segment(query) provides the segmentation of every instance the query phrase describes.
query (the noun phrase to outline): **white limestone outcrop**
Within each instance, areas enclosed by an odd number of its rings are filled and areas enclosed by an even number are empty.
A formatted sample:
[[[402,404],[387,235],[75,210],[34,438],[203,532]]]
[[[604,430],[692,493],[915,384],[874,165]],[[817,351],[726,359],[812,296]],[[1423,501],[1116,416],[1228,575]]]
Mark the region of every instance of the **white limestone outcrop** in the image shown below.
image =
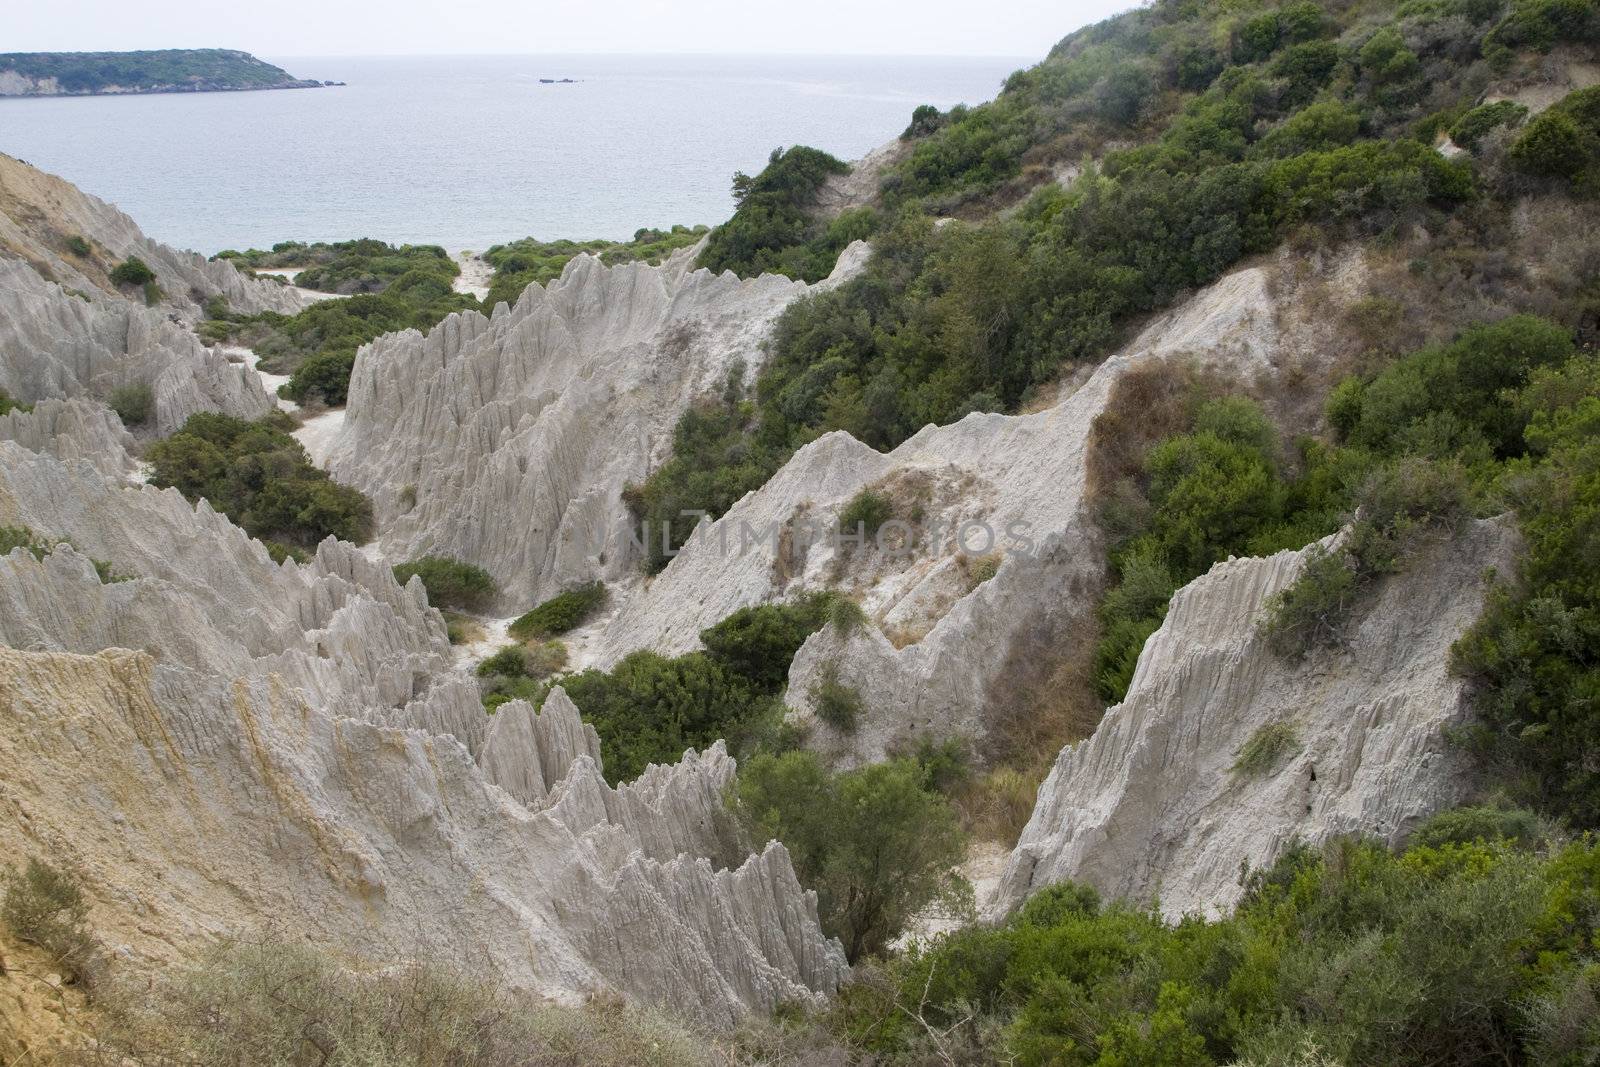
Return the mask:
[[[686,249],[659,267],[637,263],[605,268],[596,257],[580,256],[549,286],[530,286],[513,306],[500,305],[489,318],[472,311],[452,315],[425,336],[412,330],[384,336],[358,352],[344,422],[331,446],[327,467],[338,480],[365,490],[374,500],[383,552],[395,560],[435,553],[484,566],[502,586],[504,607],[521,611],[576,580],[626,578],[637,569],[620,492],[667,456],[674,424],[690,403],[721,392],[731,372],[749,376],[763,358],[762,346],[774,320],[790,303],[813,287],[774,274],[750,280],[691,269],[695,251]],[[843,253],[833,284],[864,261],[864,244]]]
[[[1143,648],[1126,700],[1108,712],[1091,738],[1061,751],[1003,875],[994,910],[1002,915],[1042,886],[1067,879],[1088,882],[1107,895],[1158,902],[1169,917],[1198,912],[1212,917],[1230,909],[1243,893],[1241,870],[1266,868],[1295,840],[1314,845],[1338,835],[1365,834],[1395,843],[1424,818],[1461,800],[1471,785],[1470,769],[1442,732],[1466,716],[1463,683],[1449,673],[1448,649],[1482,611],[1488,567],[1511,574],[1515,535],[1505,522],[1473,522],[1458,538],[1433,545],[1358,606],[1347,648],[1317,650],[1300,660],[1273,653],[1257,626],[1271,597],[1295,581],[1312,549],[1222,563],[1175,594],[1164,624]],[[1265,771],[1233,770],[1243,747],[1263,728],[1283,731],[1282,753]]]
[[[95,903],[95,928],[136,966],[189,956],[217,935],[270,925],[370,959],[420,955],[566,1000],[607,988],[720,1025],[789,1000],[811,1000],[835,988],[845,969],[842,950],[819,931],[814,895],[802,891],[781,846],[750,857],[722,801],[735,769],[721,744],[613,790],[600,775],[597,738],[558,689],[539,712],[517,700],[486,717],[474,681],[454,668],[442,621],[416,579],[406,586],[352,546],[328,539],[310,564],[272,563],[262,547],[204,504],[191,505],[175,492],[108,479],[91,456],[64,459],[0,439],[0,526],[23,525],[59,545],[40,560],[21,548],[0,559],[0,855],[46,855],[80,873]],[[92,560],[106,561],[119,580],[101,581]]]
[[[130,450],[135,444],[116,415],[106,407],[80,399],[39,401],[30,412],[17,408],[0,417],[0,441],[14,441],[24,450],[47,454],[64,461],[87,460],[102,474],[113,478],[131,476],[137,467]]]
[[[216,411],[251,420],[269,413],[273,405],[256,374],[203,346],[192,332],[170,321],[163,311],[95,292],[70,293],[19,260],[0,258],[0,388],[22,403],[82,397],[106,401],[117,388],[148,385],[154,401],[152,428],[159,436],[171,433],[196,411]]]

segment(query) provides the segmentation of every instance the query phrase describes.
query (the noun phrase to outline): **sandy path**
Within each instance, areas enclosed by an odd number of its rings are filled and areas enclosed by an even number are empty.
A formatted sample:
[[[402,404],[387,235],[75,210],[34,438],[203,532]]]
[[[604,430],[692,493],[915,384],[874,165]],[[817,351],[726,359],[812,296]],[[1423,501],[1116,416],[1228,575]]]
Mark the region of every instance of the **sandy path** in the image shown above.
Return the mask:
[[[303,288],[293,284],[293,279],[299,275],[301,268],[292,269],[260,269],[253,272],[259,275],[270,275],[284,278],[290,282],[290,287],[306,301],[314,302],[332,299],[347,299],[349,294],[332,293]]]
[[[470,251],[461,251],[453,257],[461,268],[460,274],[454,280],[453,287],[456,292],[470,294],[482,300],[487,298],[494,271],[492,265]]]
[[[279,396],[278,389],[290,380],[290,376],[273,374],[260,370],[258,366],[260,357],[250,349],[240,345],[221,345],[217,350],[232,362],[242,364],[257,374],[267,392],[274,400],[280,410],[291,413],[299,411],[299,405],[292,400]]]

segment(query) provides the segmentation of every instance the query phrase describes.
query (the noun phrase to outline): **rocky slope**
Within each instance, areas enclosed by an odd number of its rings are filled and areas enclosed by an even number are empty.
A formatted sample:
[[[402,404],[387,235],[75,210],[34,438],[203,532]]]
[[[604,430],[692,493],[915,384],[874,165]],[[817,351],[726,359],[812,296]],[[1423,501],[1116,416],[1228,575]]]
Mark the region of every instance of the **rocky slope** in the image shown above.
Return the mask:
[[[43,538],[68,540],[40,561],[20,548],[0,563],[0,827],[0,851],[12,856],[42,855],[79,873],[93,899],[95,928],[132,967],[185,957],[214,935],[273,924],[334,948],[379,960],[413,954],[500,976],[509,983],[568,1000],[605,988],[717,1023],[831,990],[845,970],[841,950],[818,931],[814,897],[802,891],[780,845],[748,857],[721,801],[735,767],[720,745],[614,790],[600,777],[595,736],[560,692],[538,714],[520,701],[486,718],[471,679],[454,671],[442,623],[416,580],[402,589],[385,567],[330,539],[310,564],[273,564],[262,547],[203,504],[192,507],[176,493],[106,479],[114,460],[81,458],[96,429],[57,415],[67,441],[37,452],[0,440],[0,525],[26,525]],[[105,560],[121,580],[102,582],[90,560]]]
[[[766,485],[742,500],[615,614],[604,630],[599,660],[610,663],[638,647],[678,653],[698,647],[698,633],[741,607],[776,600],[804,589],[842,588],[859,599],[872,624],[843,633],[832,627],[811,636],[792,664],[787,700],[795,720],[812,727],[811,742],[843,766],[868,762],[921,737],[983,740],[994,701],[991,695],[1017,642],[1056,639],[1095,604],[1103,557],[1086,499],[1086,448],[1090,429],[1120,374],[1144,361],[1181,357],[1225,368],[1243,378],[1269,373],[1283,339],[1264,268],[1251,267],[1223,278],[1176,311],[1159,319],[1076,389],[1042,412],[1017,416],[974,414],[951,426],[928,427],[888,454],[881,454],[843,433],[832,433],[799,451]],[[883,545],[858,546],[832,535],[845,504],[866,487],[876,487],[894,499],[901,517],[921,513],[919,541],[910,552],[898,552],[890,534]],[[860,692],[867,714],[852,733],[841,733],[814,720],[810,692],[825,671]],[[811,542],[762,533],[808,526],[820,532]],[[992,577],[980,582],[976,560],[1000,564]]]
[[[196,253],[177,250],[147,237],[127,214],[62,179],[0,152],[0,259],[20,259],[32,267],[42,278],[88,294],[144,300],[144,294],[120,290],[108,277],[112,268],[132,256],[142,259],[155,273],[165,310],[192,321],[208,299],[224,297],[233,310],[248,313],[264,310],[294,313],[302,302],[288,287],[243,276],[227,261],[211,261]],[[68,242],[80,237],[89,249],[87,255],[75,251]]]
[[[0,259],[0,388],[21,402],[82,397],[104,402],[120,387],[149,386],[154,404],[150,429],[159,435],[170,434],[196,411],[218,411],[246,419],[268,414],[273,405],[257,375],[203,346],[192,332],[172,321],[161,311],[115,297],[79,295],[43,278],[25,262]]]
[[[1271,651],[1257,627],[1269,599],[1296,579],[1311,549],[1222,563],[1174,595],[1165,623],[1144,647],[1126,701],[1110,710],[1092,738],[1064,750],[1039,791],[1036,809],[1007,865],[994,906],[1001,914],[1044,885],[1069,879],[1090,883],[1108,895],[1158,902],[1166,915],[1225,913],[1243,893],[1241,870],[1268,867],[1294,840],[1314,845],[1341,834],[1368,834],[1395,844],[1422,819],[1461,800],[1471,783],[1463,756],[1446,742],[1443,730],[1466,716],[1463,683],[1448,671],[1448,648],[1481,613],[1489,568],[1511,574],[1515,535],[1503,521],[1482,521],[1413,560],[1359,607],[1347,648],[1317,650],[1301,661]],[[1262,730],[1283,731],[1278,759],[1255,771],[1236,766],[1241,751]]]
[[[692,250],[657,267],[636,263],[607,268],[593,257],[579,257],[548,287],[530,286],[513,307],[500,305],[489,318],[469,311],[448,318],[425,337],[414,331],[386,335],[358,353],[346,416],[328,460],[332,475],[367,492],[376,504],[383,553],[398,560],[432,552],[485,566],[502,585],[504,606],[519,612],[573,582],[598,577],[616,581],[636,574],[637,552],[630,549],[621,490],[666,457],[675,420],[692,401],[721,392],[731,371],[747,374],[762,360],[761,346],[776,316],[809,287],[778,275],[749,280],[691,270]],[[866,250],[860,245],[843,254],[833,281],[850,274]]]

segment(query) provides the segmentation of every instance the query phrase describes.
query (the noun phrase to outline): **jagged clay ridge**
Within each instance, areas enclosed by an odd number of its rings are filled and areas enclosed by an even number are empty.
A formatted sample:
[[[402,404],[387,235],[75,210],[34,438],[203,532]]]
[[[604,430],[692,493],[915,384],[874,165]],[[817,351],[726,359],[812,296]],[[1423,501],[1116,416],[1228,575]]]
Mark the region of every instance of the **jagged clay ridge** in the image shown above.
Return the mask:
[[[79,399],[38,401],[31,412],[15,409],[0,417],[0,441],[13,441],[28,451],[44,453],[69,462],[85,460],[103,474],[113,479],[134,474],[135,466],[130,450],[135,443],[115,414],[105,407]]]
[[[420,954],[563,998],[605,987],[717,1023],[834,989],[844,970],[842,951],[819,931],[814,896],[801,890],[781,846],[749,858],[722,800],[735,770],[721,744],[614,790],[600,776],[597,738],[558,689],[539,715],[519,701],[485,717],[472,680],[453,671],[441,618],[427,606],[420,580],[400,588],[387,568],[330,538],[310,564],[273,564],[262,547],[203,504],[191,506],[174,491],[110,484],[87,458],[70,463],[0,440],[0,523],[71,541],[38,560],[21,548],[0,559],[0,783],[0,851],[12,857],[45,853],[83,873],[96,904],[95,923],[136,965],[185,956],[216,934],[270,924],[367,957]],[[126,580],[102,582],[91,560],[104,560]]]
[[[346,418],[327,465],[336,478],[369,492],[378,511],[383,551],[393,559],[435,553],[480,564],[500,581],[506,606],[520,611],[577,579],[629,576],[637,564],[623,531],[627,516],[619,494],[665,458],[676,419],[691,401],[720,392],[735,366],[756,367],[772,321],[809,287],[777,275],[750,280],[689,269],[693,253],[681,253],[659,267],[636,263],[608,268],[592,257],[579,257],[548,287],[530,286],[512,308],[501,304],[490,318],[468,311],[448,318],[425,337],[413,330],[384,336],[357,354]],[[833,280],[849,274],[863,260],[864,244],[845,252]]]
[[[1109,711],[1091,739],[1062,751],[1005,871],[994,907],[1003,914],[1041,886],[1068,879],[1088,882],[1107,894],[1158,902],[1166,915],[1226,912],[1241,896],[1241,866],[1268,867],[1295,839],[1314,845],[1334,836],[1361,832],[1395,843],[1422,818],[1460,801],[1471,777],[1441,731],[1465,715],[1463,685],[1448,672],[1448,648],[1482,611],[1486,567],[1511,573],[1515,536],[1500,520],[1474,523],[1454,541],[1435,545],[1382,585],[1359,612],[1346,649],[1315,651],[1301,661],[1271,651],[1257,625],[1270,598],[1296,580],[1311,550],[1224,562],[1174,595],[1165,623],[1143,648],[1126,701]],[[1286,727],[1291,738],[1266,769],[1234,769],[1242,749],[1261,729]]]
[[[291,314],[302,306],[292,288],[243,276],[227,261],[211,261],[195,253],[177,250],[148,238],[128,216],[114,206],[85,193],[69,182],[0,153],[0,258],[16,257],[25,261],[46,280],[57,281],[66,288],[123,298],[109,278],[109,270],[134,255],[151,267],[163,294],[163,305],[192,320],[208,298],[225,297],[233,310],[251,313],[267,309]],[[67,243],[76,236],[90,245],[89,255],[76,254]]]
[[[1074,617],[1093,608],[1104,556],[1086,504],[1085,463],[1089,431],[1118,377],[1139,362],[1183,356],[1228,367],[1230,373],[1245,378],[1264,370],[1279,341],[1265,271],[1254,267],[1228,275],[1150,328],[1074,392],[1044,412],[1019,416],[973,414],[953,425],[926,428],[886,455],[838,431],[803,448],[761,489],[745,497],[619,611],[604,633],[600,659],[608,663],[639,647],[677,653],[698,647],[698,632],[744,606],[780,599],[801,589],[842,588],[856,596],[875,623],[843,634],[831,627],[813,635],[795,658],[786,695],[795,718],[811,726],[811,743],[844,765],[875,761],[904,742],[924,736],[983,739],[992,691],[1017,640],[1056,641]],[[878,487],[946,532],[939,543],[902,556],[825,540],[808,547],[743,537],[741,532],[809,521],[831,529],[850,498],[867,486]],[[813,719],[809,691],[825,670],[859,691],[866,713],[849,734]],[[1004,557],[995,576],[975,586],[970,561],[993,552]],[[963,543],[955,534],[965,521],[982,522],[997,538],[992,544],[975,528]],[[1032,546],[1007,545],[1006,530],[1018,522]]]
[[[219,411],[247,419],[266,415],[273,405],[256,374],[200,344],[194,333],[169,321],[164,313],[114,297],[70,294],[20,261],[0,259],[0,386],[15,399],[26,402],[82,396],[103,401],[121,386],[149,385],[154,399],[154,430],[159,435],[170,434],[196,411]]]

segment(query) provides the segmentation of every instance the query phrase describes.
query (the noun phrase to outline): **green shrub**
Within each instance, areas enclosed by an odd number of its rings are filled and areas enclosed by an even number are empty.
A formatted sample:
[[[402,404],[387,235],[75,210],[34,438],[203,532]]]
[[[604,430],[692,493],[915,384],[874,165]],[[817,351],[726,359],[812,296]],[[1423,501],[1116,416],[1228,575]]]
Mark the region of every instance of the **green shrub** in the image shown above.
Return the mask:
[[[1457,808],[1434,815],[1410,834],[1405,842],[1408,848],[1442,848],[1449,845],[1464,845],[1476,842],[1504,842],[1525,847],[1532,847],[1547,836],[1546,826],[1537,814],[1526,809],[1497,807],[1484,805]]]
[[[32,405],[22,403],[13,399],[4,389],[0,389],[0,416],[4,416],[15,410],[29,414],[32,410]]]
[[[868,487],[861,490],[846,504],[839,517],[840,532],[847,535],[863,535],[869,538],[876,536],[880,528],[894,516],[893,502],[886,494]]]
[[[827,624],[841,598],[833,594],[811,593],[787,603],[767,604],[741,609],[699,634],[707,654],[763,692],[776,693],[785,683],[794,656],[807,637]]]
[[[508,629],[512,637],[524,641],[538,637],[564,634],[584,623],[606,603],[609,594],[603,582],[595,581],[563,592],[541,603],[514,621]]]
[[[499,651],[479,663],[476,672],[480,677],[491,678],[496,676],[542,680],[558,672],[567,665],[567,649],[561,642],[551,641],[531,646],[513,644],[502,647]]]
[[[840,733],[854,733],[864,709],[861,697],[855,689],[841,682],[837,664],[829,663],[824,669],[808,695],[812,701],[817,717]]]
[[[848,165],[826,153],[804,146],[773,150],[766,168],[758,175],[735,174],[733,188],[737,206],[732,219],[712,231],[698,264],[716,273],[729,270],[746,277],[769,272],[783,273],[805,281],[818,281],[830,272],[836,255],[846,242],[836,228],[812,220],[809,213],[819,190],[829,176],[848,173]]]
[[[155,272],[139,257],[130,257],[112,269],[109,276],[111,281],[118,286],[144,286],[156,280]]]
[[[1276,770],[1284,758],[1300,750],[1301,746],[1295,726],[1287,722],[1275,722],[1258,727],[1240,748],[1230,769],[1230,774],[1237,778],[1260,778]]]
[[[1303,655],[1315,646],[1343,644],[1351,609],[1361,585],[1352,559],[1341,551],[1329,552],[1318,546],[1312,549],[1296,581],[1277,594],[1268,603],[1261,629],[1275,651],[1284,656]]]
[[[1527,1026],[1525,1009],[1534,994],[1555,997],[1586,970],[1598,855],[1592,843],[1573,844],[1546,859],[1492,843],[1416,847],[1397,857],[1375,843],[1335,841],[1319,852],[1291,848],[1273,867],[1250,874],[1245,897],[1229,918],[1168,922],[1156,911],[1101,899],[1089,888],[1063,884],[1041,891],[1005,923],[949,933],[888,963],[875,978],[844,990],[832,1024],[878,1062],[915,1062],[930,1027],[960,1062],[1103,1067],[1108,1064],[1395,1064],[1559,1062],[1538,1055],[1560,1026]],[[1592,1037],[1566,1047],[1592,1049]]]
[[[155,415],[155,403],[153,391],[150,385],[145,383],[136,383],[114,389],[108,399],[108,404],[126,426],[138,426],[146,423]]]
[[[636,778],[650,764],[676,763],[688,748],[703,748],[722,738],[736,749],[775,726],[779,711],[774,701],[746,680],[703,652],[669,658],[645,650],[625,656],[609,672],[592,669],[565,677],[561,684],[582,715],[599,733],[605,777],[614,784]]]
[[[1527,107],[1512,101],[1503,100],[1478,106],[1469,111],[1454,123],[1450,130],[1450,138],[1461,147],[1475,149],[1482,138],[1495,128],[1502,126],[1516,125],[1522,122],[1528,114]]]
[[[252,422],[214,413],[196,413],[175,434],[150,446],[145,455],[152,467],[150,484],[176,488],[192,501],[207,500],[255,538],[310,549],[330,535],[359,544],[371,537],[372,503],[357,490],[332,482],[326,473],[312,464],[303,447],[290,433],[295,423],[280,412]]]
[[[335,350],[316,354],[302,362],[284,385],[280,387],[280,394],[299,403],[305,403],[313,399],[330,406],[341,406],[347,402],[349,382],[356,356],[353,350]]]
[[[884,949],[912,916],[931,904],[970,909],[971,890],[954,870],[966,847],[953,807],[927,785],[922,768],[912,759],[899,759],[840,774],[828,773],[810,752],[799,751],[777,756],[764,753],[742,763],[732,803],[758,848],[774,837],[786,846],[802,884],[815,889],[824,932],[840,938],[852,963]]]
[[[428,593],[430,605],[466,611],[480,611],[486,609],[500,593],[493,578],[483,568],[459,560],[425,555],[392,568],[396,581],[403,585],[413,576],[419,577]]]
[[[81,258],[89,257],[92,253],[92,248],[86,239],[80,235],[73,234],[67,237],[65,243],[66,249],[72,254]]]
[[[80,984],[92,988],[103,971],[102,949],[88,930],[88,904],[76,879],[69,874],[36,858],[30,858],[24,870],[7,872],[0,904],[0,920],[17,939],[41,947]]]

